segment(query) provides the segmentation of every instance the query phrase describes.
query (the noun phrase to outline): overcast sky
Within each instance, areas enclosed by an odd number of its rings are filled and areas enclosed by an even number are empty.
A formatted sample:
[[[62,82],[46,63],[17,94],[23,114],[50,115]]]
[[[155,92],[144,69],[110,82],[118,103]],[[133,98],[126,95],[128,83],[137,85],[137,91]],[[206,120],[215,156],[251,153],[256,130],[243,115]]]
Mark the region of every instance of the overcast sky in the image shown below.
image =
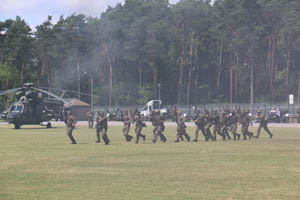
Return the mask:
[[[124,3],[124,0],[0,0],[0,21],[4,21],[7,19],[15,19],[16,16],[19,16],[23,19],[32,27],[42,24],[46,20],[48,15],[52,16],[54,21],[57,21],[61,15],[68,16],[74,13],[86,14],[84,15],[89,16],[99,17],[101,12],[105,11],[108,6],[114,7],[117,3]],[[180,0],[169,0],[170,3],[175,3]]]

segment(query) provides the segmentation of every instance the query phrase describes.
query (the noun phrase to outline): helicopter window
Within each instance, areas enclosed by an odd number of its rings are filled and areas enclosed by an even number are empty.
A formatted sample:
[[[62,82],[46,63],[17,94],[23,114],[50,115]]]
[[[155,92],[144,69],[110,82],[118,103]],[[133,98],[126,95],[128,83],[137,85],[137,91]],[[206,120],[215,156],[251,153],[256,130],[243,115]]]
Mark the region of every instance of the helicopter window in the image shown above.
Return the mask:
[[[10,109],[10,111],[15,111],[16,107],[17,106],[12,106]]]
[[[21,106],[17,106],[16,109],[17,112],[21,112],[23,108],[23,106],[19,105]]]

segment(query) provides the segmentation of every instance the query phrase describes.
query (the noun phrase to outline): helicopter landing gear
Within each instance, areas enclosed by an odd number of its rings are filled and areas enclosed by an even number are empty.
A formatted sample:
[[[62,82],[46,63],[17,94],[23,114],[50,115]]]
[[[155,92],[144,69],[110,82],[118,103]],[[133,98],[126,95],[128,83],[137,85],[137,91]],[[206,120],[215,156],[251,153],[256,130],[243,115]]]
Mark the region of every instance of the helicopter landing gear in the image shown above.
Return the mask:
[[[18,124],[13,124],[15,125],[15,129],[20,129],[20,125]]]
[[[50,122],[48,122],[46,126],[47,128],[51,128],[52,127]]]

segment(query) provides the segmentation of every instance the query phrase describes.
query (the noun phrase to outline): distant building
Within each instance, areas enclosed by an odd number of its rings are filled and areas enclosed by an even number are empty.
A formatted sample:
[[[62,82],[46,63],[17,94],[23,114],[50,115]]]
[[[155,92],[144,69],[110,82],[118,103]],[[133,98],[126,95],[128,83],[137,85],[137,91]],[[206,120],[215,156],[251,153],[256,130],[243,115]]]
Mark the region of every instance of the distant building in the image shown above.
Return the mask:
[[[73,115],[78,119],[76,120],[87,120],[87,112],[89,111],[90,107],[90,105],[78,99],[74,98],[66,98],[66,100],[72,104],[71,110]],[[69,105],[67,104],[65,104],[64,107],[69,107]]]

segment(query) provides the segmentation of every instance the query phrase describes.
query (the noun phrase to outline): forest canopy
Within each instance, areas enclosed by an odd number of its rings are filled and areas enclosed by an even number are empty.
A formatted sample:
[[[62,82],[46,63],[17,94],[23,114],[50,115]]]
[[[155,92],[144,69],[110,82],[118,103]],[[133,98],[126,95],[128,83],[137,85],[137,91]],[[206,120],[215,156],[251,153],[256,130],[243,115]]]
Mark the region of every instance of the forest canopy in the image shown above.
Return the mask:
[[[94,104],[99,105],[136,105],[160,97],[164,104],[176,104],[231,103],[286,102],[289,93],[300,96],[300,0],[216,0],[213,4],[208,0],[183,0],[171,5],[168,0],[125,0],[124,4],[118,4],[114,7],[109,7],[96,18],[75,13],[66,17],[62,16],[55,24],[50,16],[33,31],[22,17],[0,21],[0,90],[18,87],[27,82],[33,82],[36,86],[46,88],[56,93],[61,89],[69,91],[68,95],[89,102],[91,97],[82,94],[91,92],[91,82],[93,82]]]

